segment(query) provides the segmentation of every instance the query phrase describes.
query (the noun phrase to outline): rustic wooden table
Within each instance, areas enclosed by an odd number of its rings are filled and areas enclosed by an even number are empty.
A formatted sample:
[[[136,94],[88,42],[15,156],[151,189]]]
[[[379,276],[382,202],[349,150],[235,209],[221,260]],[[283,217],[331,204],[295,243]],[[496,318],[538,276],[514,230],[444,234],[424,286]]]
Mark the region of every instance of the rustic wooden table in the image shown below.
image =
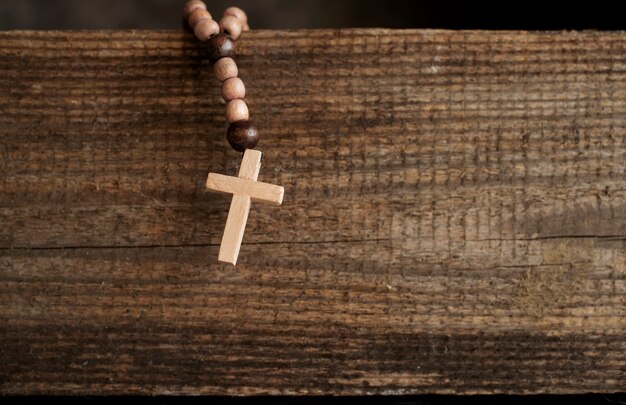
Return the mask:
[[[259,127],[265,158],[259,179],[286,187],[282,208],[253,206],[237,267],[216,263],[217,253],[230,198],[203,191],[208,171],[235,175],[240,156],[227,146],[220,89],[200,48],[189,34],[165,31],[2,32],[0,40],[0,393],[143,394],[294,394],[614,392],[626,390],[626,37],[622,32],[509,32],[349,29],[341,30],[253,31],[242,36],[238,60],[252,117]]]

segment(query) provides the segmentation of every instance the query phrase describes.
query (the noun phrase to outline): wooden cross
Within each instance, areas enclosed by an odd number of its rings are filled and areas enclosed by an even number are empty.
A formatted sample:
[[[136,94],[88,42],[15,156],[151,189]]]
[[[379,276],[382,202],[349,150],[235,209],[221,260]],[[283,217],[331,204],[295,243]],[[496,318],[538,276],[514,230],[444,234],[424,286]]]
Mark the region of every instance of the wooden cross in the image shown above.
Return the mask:
[[[220,247],[218,260],[235,265],[237,260],[249,212],[251,201],[281,205],[284,193],[284,187],[256,181],[260,170],[262,152],[248,148],[244,153],[238,176],[234,177],[213,173],[209,173],[206,184],[206,188],[211,191],[233,195]]]

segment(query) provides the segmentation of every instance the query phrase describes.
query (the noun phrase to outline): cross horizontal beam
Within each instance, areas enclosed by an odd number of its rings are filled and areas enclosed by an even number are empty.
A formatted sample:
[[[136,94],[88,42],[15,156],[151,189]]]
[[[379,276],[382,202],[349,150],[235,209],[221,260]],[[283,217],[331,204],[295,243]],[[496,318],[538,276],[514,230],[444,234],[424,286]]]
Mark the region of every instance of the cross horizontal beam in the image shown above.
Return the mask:
[[[209,173],[206,184],[206,188],[212,191],[221,193],[237,195],[248,195],[253,201],[278,205],[282,204],[284,193],[283,187],[267,183],[255,181],[239,177],[235,177],[214,173]]]

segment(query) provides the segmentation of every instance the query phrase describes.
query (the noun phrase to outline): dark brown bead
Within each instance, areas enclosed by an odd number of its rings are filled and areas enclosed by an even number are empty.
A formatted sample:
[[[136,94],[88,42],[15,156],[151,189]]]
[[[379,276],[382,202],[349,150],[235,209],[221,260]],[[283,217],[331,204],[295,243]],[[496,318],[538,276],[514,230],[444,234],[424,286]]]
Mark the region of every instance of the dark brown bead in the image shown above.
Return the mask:
[[[257,144],[259,139],[257,128],[248,120],[240,120],[231,123],[227,131],[227,139],[231,146],[237,151],[242,152],[246,149],[254,148]]]
[[[209,38],[207,42],[208,48],[208,56],[211,63],[215,63],[218,60],[224,57],[229,57],[233,58],[236,54],[236,42],[228,35],[224,33],[220,33]]]

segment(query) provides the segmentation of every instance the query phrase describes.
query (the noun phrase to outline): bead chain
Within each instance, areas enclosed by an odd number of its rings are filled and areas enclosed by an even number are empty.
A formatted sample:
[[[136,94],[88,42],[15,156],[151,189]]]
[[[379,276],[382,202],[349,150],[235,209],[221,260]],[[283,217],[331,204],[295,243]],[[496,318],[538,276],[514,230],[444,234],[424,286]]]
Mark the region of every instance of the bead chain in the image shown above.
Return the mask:
[[[245,12],[237,7],[230,7],[225,10],[219,23],[215,21],[207,10],[206,4],[200,0],[190,0],[185,5],[183,9],[184,22],[199,40],[207,44],[208,57],[213,66],[214,74],[222,84],[222,96],[226,104],[225,115],[229,125],[227,132],[227,140],[234,149],[241,152],[255,147],[259,139],[258,130],[249,119],[249,111],[244,99],[246,91],[244,83],[238,76],[238,68],[234,60],[236,53],[236,41],[242,32],[250,30]]]

